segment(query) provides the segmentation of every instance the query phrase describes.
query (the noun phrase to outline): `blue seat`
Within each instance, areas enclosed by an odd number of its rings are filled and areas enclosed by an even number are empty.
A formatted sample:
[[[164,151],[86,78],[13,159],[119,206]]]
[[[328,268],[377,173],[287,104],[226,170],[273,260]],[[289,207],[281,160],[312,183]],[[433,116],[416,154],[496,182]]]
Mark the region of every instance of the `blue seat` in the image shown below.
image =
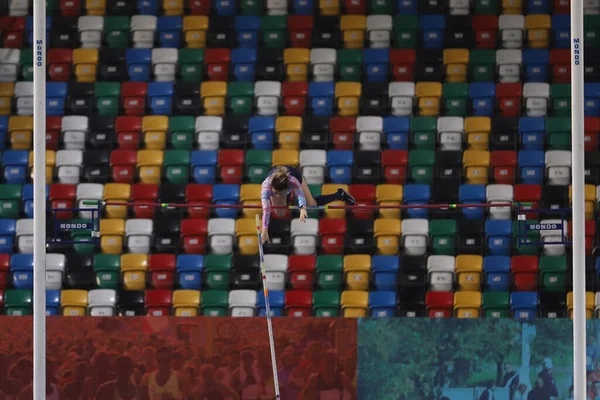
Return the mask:
[[[174,87],[173,82],[152,82],[148,84],[148,97],[150,105],[151,114],[156,115],[171,115],[172,111],[172,106]]]
[[[216,0],[215,4],[216,14],[218,16],[233,16],[235,15],[236,7],[236,1],[232,0]]]
[[[27,33],[28,47],[32,48],[34,47],[33,30],[33,17],[29,15],[26,19],[26,24],[25,29]],[[52,17],[47,15],[46,20],[46,43],[50,43],[50,34],[52,30]]]
[[[274,145],[275,127],[275,118],[266,116],[256,116],[250,118],[248,123],[249,131],[254,148],[264,150],[273,150]]]
[[[475,116],[493,116],[495,105],[495,83],[488,82],[472,83],[469,88],[469,95],[471,99],[472,115]]]
[[[397,14],[413,15],[417,15],[418,13],[418,3],[420,3],[416,0],[397,0]]]
[[[260,28],[260,22],[261,20],[259,16],[237,16],[235,20],[235,27],[237,34],[237,39],[240,47],[247,48],[256,49],[258,44],[258,32]]]
[[[486,202],[486,185],[466,184],[462,184],[459,188],[459,199],[460,203],[473,204],[482,204]],[[468,219],[480,219],[484,218],[484,208],[480,207],[467,207],[462,209],[463,215]]]
[[[327,166],[330,178],[332,183],[341,184],[350,184],[352,180],[353,152],[349,150],[331,150],[327,152]]]
[[[4,176],[6,183],[24,184],[26,179],[27,173],[29,154],[28,150],[6,150],[2,155],[2,161],[4,168]]]
[[[254,81],[255,65],[257,58],[256,49],[246,48],[237,48],[232,50],[231,57],[231,63],[233,66],[233,73],[237,81],[247,81],[251,82]]]
[[[139,82],[146,82],[150,80],[150,76],[152,55],[152,49],[135,49],[131,48],[126,50],[126,61],[128,69],[129,79],[130,81]]]
[[[213,186],[213,196],[212,200],[214,204],[223,205],[234,205],[238,203],[240,195],[240,186],[236,184],[218,184]],[[218,208],[215,210],[218,218],[236,218],[237,213],[238,209],[228,209]]]
[[[510,303],[513,314],[513,318],[517,320],[531,320],[535,319],[537,313],[538,301],[538,296],[537,292],[513,292],[510,296]]]
[[[158,15],[159,13],[159,5],[158,0],[139,0],[137,1],[138,9],[138,13],[141,15]]]
[[[333,82],[310,82],[308,89],[308,94],[310,101],[310,108],[314,116],[329,116],[333,115],[333,104],[335,85]]]
[[[33,184],[24,184],[22,190],[22,197],[24,201],[24,211],[28,218],[33,218]],[[48,194],[48,190],[47,189],[46,194]]]
[[[176,265],[177,279],[177,284],[181,289],[198,290],[202,290],[202,282],[204,258],[202,255],[190,254],[177,255]]]
[[[423,47],[431,49],[436,48],[442,48],[443,44],[445,25],[445,15],[424,15],[420,17],[420,28],[422,31],[423,37]]]
[[[510,255],[512,232],[512,221],[508,220],[488,220],[486,222],[485,229],[487,240],[488,251],[491,256],[506,256]]]
[[[542,117],[520,117],[518,130],[519,129],[521,145],[521,150],[543,150],[544,146],[545,126],[546,120]]]
[[[523,51],[524,79],[525,82],[539,83],[548,82],[548,74],[549,54],[548,50],[542,49],[528,49]]]
[[[408,150],[408,141],[410,129],[410,119],[406,117],[386,117],[383,121],[383,130],[389,149],[396,150]]]
[[[9,120],[8,116],[0,116],[0,150],[4,150],[6,147],[6,134],[8,130],[8,120]]]
[[[269,302],[270,306],[271,316],[276,317],[282,316],[284,307],[285,299],[285,291],[269,291]],[[257,293],[257,300],[258,316],[266,316],[266,309],[264,292],[262,290]]]
[[[545,160],[545,153],[542,151],[533,151],[526,150],[518,152],[518,162],[520,171],[521,183],[526,184],[534,184],[538,185],[543,183]]]
[[[403,202],[408,205],[423,205],[429,203],[431,196],[431,189],[429,184],[408,184],[404,186],[403,197],[404,197]],[[428,209],[407,209],[406,214],[408,218],[428,218],[429,213]]]
[[[191,155],[190,164],[193,170],[193,175],[195,183],[204,184],[214,184],[215,182],[218,155],[217,151],[205,150],[192,151]]]
[[[67,95],[68,87],[67,82],[46,82],[46,112],[48,116],[63,116],[65,112],[65,100]]]
[[[551,26],[553,34],[554,42],[554,48],[561,49],[566,49],[570,48],[570,15],[552,15]]]
[[[369,304],[370,316],[375,318],[379,318],[394,317],[397,305],[397,295],[395,291],[377,291],[369,293]]]
[[[527,14],[549,14],[550,12],[550,1],[548,0],[527,0],[526,5]]]
[[[366,74],[368,82],[388,82],[389,49],[363,49],[363,62],[365,65]]]
[[[485,278],[484,285],[486,291],[508,291],[510,284],[510,256],[485,256],[483,262],[483,270]]]
[[[33,254],[19,254],[21,253],[11,255],[10,262],[10,268],[12,275],[12,284],[15,289],[33,289]]]
[[[60,305],[60,297],[61,295],[60,290],[46,290],[46,316],[54,316],[59,315]]]
[[[596,117],[600,116],[600,83],[584,83],[584,94],[585,98],[584,105],[584,113],[586,117]]]
[[[0,219],[0,253],[12,253],[13,249],[14,240],[14,236],[16,229],[16,221],[11,219]]]
[[[374,284],[377,290],[389,290],[393,291],[397,286],[397,277],[400,266],[399,256],[380,255],[372,256],[372,272]]]
[[[183,26],[183,18],[180,16],[162,16],[157,18],[157,29],[160,47],[179,48],[181,43],[181,33]]]
[[[295,15],[312,15],[314,11],[314,4],[313,0],[293,0],[292,3],[292,7],[291,7],[294,12]]]

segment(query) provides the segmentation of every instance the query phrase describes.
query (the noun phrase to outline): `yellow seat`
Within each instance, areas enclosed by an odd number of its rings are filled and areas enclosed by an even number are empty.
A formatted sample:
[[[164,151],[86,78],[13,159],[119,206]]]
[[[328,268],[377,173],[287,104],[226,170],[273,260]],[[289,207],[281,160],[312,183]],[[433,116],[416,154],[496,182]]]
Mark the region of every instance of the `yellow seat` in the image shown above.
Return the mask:
[[[261,184],[242,184],[240,191],[240,200],[243,205],[257,205],[257,206],[261,204]],[[243,208],[243,218],[254,218],[256,214],[260,214],[262,209],[258,208]]]
[[[121,269],[123,276],[122,282],[124,290],[145,290],[146,286],[146,275],[148,267],[148,256],[145,254],[123,254],[121,257]]]
[[[179,16],[184,14],[184,1],[182,0],[164,0],[164,15],[167,16]]]
[[[367,21],[366,16],[360,15],[343,15],[341,19],[340,27],[343,34],[344,47],[349,48],[363,48],[364,42],[364,38],[366,27],[366,23]]]
[[[348,290],[342,292],[341,299],[341,304],[344,317],[351,318],[359,318],[366,317],[368,313],[368,299],[369,293],[365,291]]]
[[[61,307],[63,316],[85,316],[87,311],[88,303],[88,292],[85,290],[72,289],[68,290],[61,290]]]
[[[339,0],[319,0],[319,3],[320,15],[327,16],[339,15],[340,13],[340,4]]]
[[[378,205],[385,206],[392,206],[401,205],[403,198],[403,186],[394,184],[381,184],[376,186],[376,200]],[[400,219],[400,209],[380,209],[379,212],[381,218],[387,218]]]
[[[183,30],[185,39],[186,47],[189,48],[205,48],[206,44],[206,32],[208,28],[209,24],[209,20],[207,16],[197,16],[183,16]]]
[[[145,116],[142,120],[142,125],[143,139],[147,149],[154,150],[163,150],[166,144],[169,119],[167,116]]]
[[[478,318],[480,317],[482,301],[482,296],[481,292],[477,291],[459,291],[454,294],[454,313],[457,318]]]
[[[106,1],[104,0],[87,0],[86,5],[86,7],[87,15],[94,16],[103,16],[105,15],[106,7]]]
[[[212,82],[203,82],[201,85],[201,96],[204,109],[204,114],[208,116],[221,116],[225,114],[225,101],[227,90],[227,82],[218,82],[214,81]]]
[[[374,229],[374,237],[376,240],[377,250],[378,254],[385,255],[394,255],[398,254],[400,244],[402,229],[402,224],[400,219],[378,218],[380,219],[375,220]]]
[[[596,187],[590,184],[586,184],[584,189],[585,203],[585,220],[593,220],[595,219],[594,215],[596,206]],[[569,201],[572,202],[572,187],[570,184],[569,189]]]
[[[463,166],[465,170],[466,183],[471,184],[488,184],[488,170],[490,163],[490,155],[489,151],[481,150],[466,150],[463,154]]]
[[[538,15],[530,14],[525,17],[525,27],[527,31],[527,40],[530,48],[547,48],[549,45],[549,32],[551,28],[551,15]]]
[[[298,167],[299,163],[299,150],[282,149],[278,149],[273,151],[272,156],[272,166],[283,165],[288,165],[294,167]]]
[[[586,292],[585,296],[586,304],[586,318],[589,319],[593,318],[593,316],[595,305],[595,296],[593,292]],[[573,292],[569,292],[567,295],[567,306],[570,319],[573,318],[573,309],[574,305]]]
[[[159,184],[161,180],[161,171],[163,163],[164,152],[159,150],[138,150],[137,157],[138,174],[141,183]]]
[[[53,150],[46,150],[46,158],[45,175],[46,183],[49,184],[53,183],[54,168],[56,164],[56,152]],[[29,151],[29,160],[28,164],[31,178],[33,180],[34,175],[33,160],[33,151]]]
[[[197,290],[175,290],[173,293],[173,308],[176,316],[182,316],[187,317],[198,316],[201,302],[201,292]]]
[[[445,68],[447,82],[467,82],[467,72],[469,60],[469,49],[445,49],[443,55],[443,60]]]
[[[522,0],[502,0],[502,14],[510,14],[508,15],[522,14]]]
[[[302,118],[297,116],[280,116],[282,117],[277,117],[275,127],[276,127],[277,139],[282,149],[290,149],[295,150],[299,149],[302,129]]]
[[[104,186],[104,201],[111,201],[126,202],[129,200],[131,192],[131,187],[129,184],[119,183],[109,183]],[[106,205],[105,210],[107,218],[127,218],[127,206],[115,205]]]
[[[303,82],[307,81],[308,71],[308,65],[310,61],[310,50],[305,48],[289,48],[284,51],[284,63],[286,67],[286,73],[288,81],[299,82]]]
[[[468,117],[464,119],[465,133],[467,138],[468,148],[475,150],[488,150],[489,146],[489,138],[491,130],[491,117]]]
[[[123,243],[125,232],[125,219],[121,218],[100,219],[100,245],[102,253],[109,254],[121,254],[123,247]]]
[[[321,188],[321,194],[324,195],[333,194],[337,192],[338,188],[341,188],[348,191],[350,186],[342,184],[323,184]],[[346,210],[342,209],[325,209],[325,218],[333,218],[340,219],[345,218]],[[327,205],[331,206],[342,206],[346,204],[341,201],[335,201]]]
[[[73,50],[72,57],[72,63],[75,67],[75,74],[77,82],[96,82],[96,77],[97,67],[99,60],[99,51],[95,48],[79,48]]]
[[[483,257],[478,255],[458,255],[455,260],[455,271],[457,278],[459,290],[464,291],[479,291],[481,288],[481,277],[483,269]]]
[[[435,116],[439,115],[440,105],[440,98],[442,94],[442,84],[437,82],[418,82],[416,85],[416,95],[418,102],[419,115],[424,116]]]
[[[371,272],[371,256],[364,254],[358,254],[354,255],[345,255],[343,267],[347,286],[349,290],[369,291],[369,279]]]
[[[11,114],[12,102],[12,98],[14,95],[14,83],[10,82],[2,82],[0,85],[0,116],[6,116]]]
[[[242,218],[236,220],[236,235],[238,239],[238,246],[241,254],[246,255],[255,255],[259,253],[258,245],[258,241],[255,218]]]
[[[335,96],[339,115],[344,116],[356,116],[359,112],[360,100],[362,85],[356,82],[338,82],[335,87]]]
[[[11,143],[13,149],[18,150],[29,150],[32,148],[33,136],[33,116],[9,116],[8,128],[9,140]]]

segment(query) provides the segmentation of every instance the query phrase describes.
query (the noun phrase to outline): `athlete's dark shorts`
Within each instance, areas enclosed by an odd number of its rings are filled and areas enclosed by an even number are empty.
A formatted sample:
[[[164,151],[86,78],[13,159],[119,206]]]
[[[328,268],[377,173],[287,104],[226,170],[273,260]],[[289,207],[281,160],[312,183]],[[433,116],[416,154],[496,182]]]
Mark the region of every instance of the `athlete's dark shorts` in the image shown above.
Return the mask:
[[[302,174],[300,170],[294,167],[289,166],[285,166],[288,170],[291,176],[292,176],[298,180],[301,185],[303,181],[303,177]],[[275,172],[276,168],[273,168],[269,173],[268,175],[270,176],[271,175]]]

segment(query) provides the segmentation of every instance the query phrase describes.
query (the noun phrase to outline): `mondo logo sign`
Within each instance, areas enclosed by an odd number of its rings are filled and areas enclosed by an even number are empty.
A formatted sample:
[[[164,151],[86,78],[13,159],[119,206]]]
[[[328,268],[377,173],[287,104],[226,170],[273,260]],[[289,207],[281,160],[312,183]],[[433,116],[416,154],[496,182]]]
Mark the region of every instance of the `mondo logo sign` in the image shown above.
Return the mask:
[[[37,40],[36,43],[36,63],[38,67],[41,67],[42,65],[43,53],[43,41],[41,40]]]
[[[88,229],[92,229],[92,224],[83,222],[81,223],[60,223],[58,227],[62,230],[71,230],[80,229],[84,230]]]
[[[574,63],[575,65],[579,65],[580,63],[580,39],[578,38],[574,38],[573,41],[573,51]]]
[[[526,224],[527,230],[541,231],[548,230],[561,230],[562,228],[562,224],[560,223],[544,224],[537,223]]]

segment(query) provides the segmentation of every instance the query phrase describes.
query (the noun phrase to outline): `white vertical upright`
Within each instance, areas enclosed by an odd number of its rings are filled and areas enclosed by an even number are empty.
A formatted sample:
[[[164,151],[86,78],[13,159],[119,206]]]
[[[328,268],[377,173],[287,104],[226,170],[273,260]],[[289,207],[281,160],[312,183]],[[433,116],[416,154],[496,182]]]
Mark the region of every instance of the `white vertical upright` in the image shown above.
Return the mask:
[[[584,71],[583,0],[571,0],[570,12],[571,36],[571,99],[572,139],[572,240],[574,312],[573,321],[574,365],[574,399],[586,399],[586,313],[585,294],[586,290],[585,273],[585,225],[584,216],[585,212],[584,195]]]
[[[33,382],[33,400],[42,400],[46,398],[46,317],[45,313],[46,297],[45,290],[46,236],[46,184],[45,180],[46,150],[45,138],[46,132],[46,0],[33,0],[33,16],[34,24],[33,28],[34,98],[34,178],[33,182],[34,212],[34,298],[33,305],[34,315],[33,334],[34,340],[33,357],[34,361]]]

